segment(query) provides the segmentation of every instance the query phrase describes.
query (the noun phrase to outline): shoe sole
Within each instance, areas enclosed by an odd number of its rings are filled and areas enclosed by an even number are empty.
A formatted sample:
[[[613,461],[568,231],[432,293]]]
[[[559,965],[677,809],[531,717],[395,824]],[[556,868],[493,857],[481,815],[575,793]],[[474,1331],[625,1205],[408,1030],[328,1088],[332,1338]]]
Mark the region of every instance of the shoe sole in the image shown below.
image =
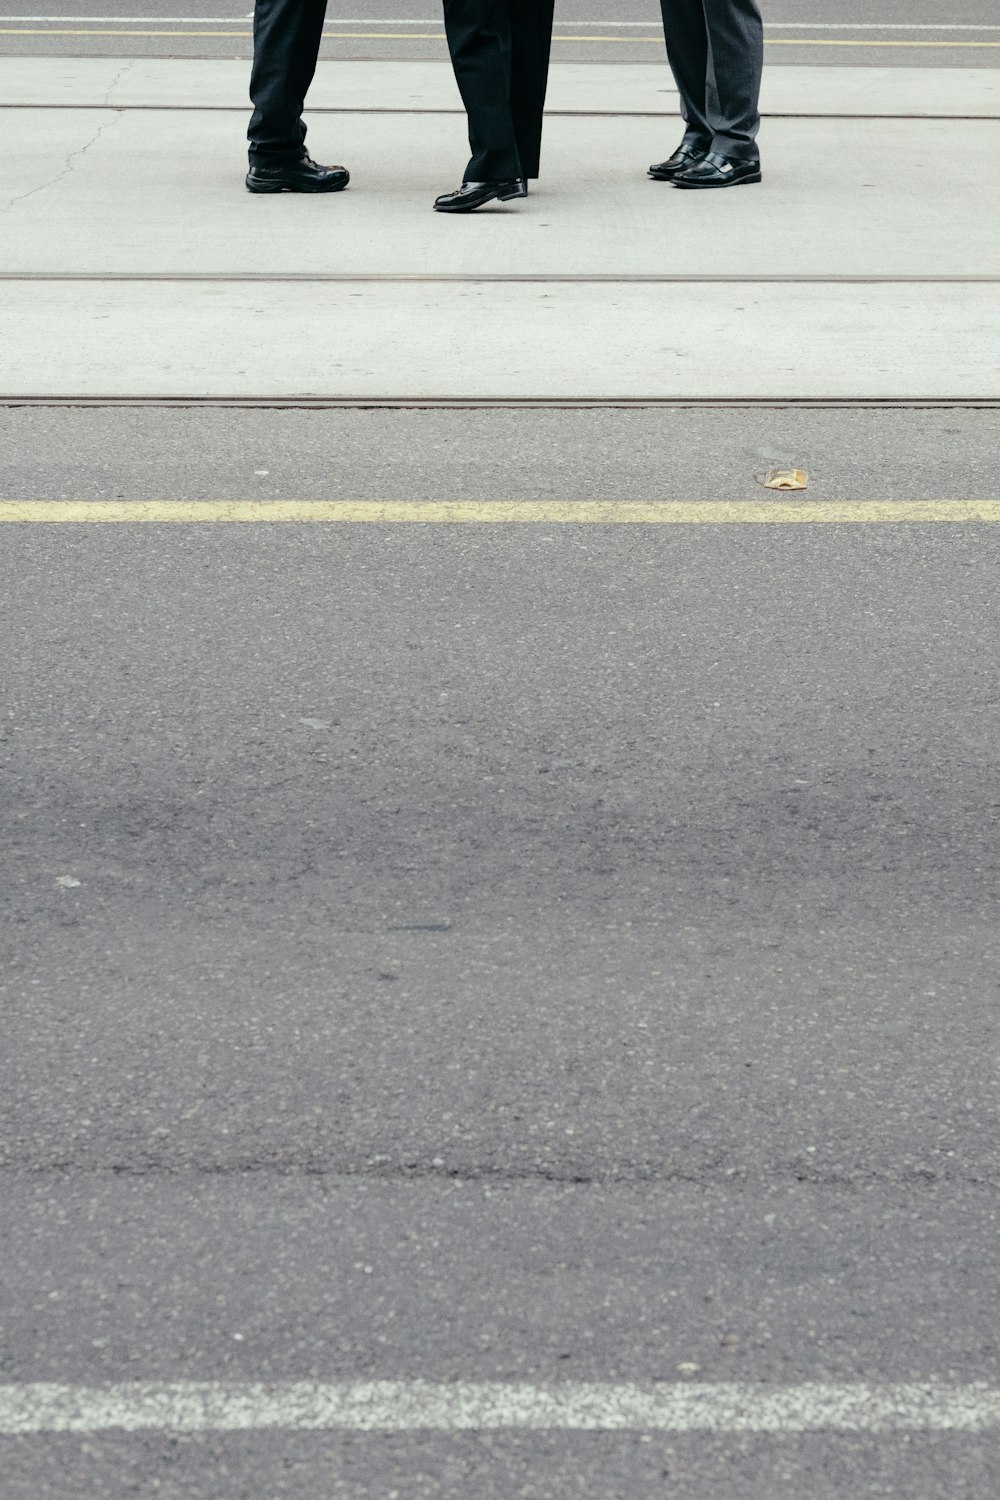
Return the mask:
[[[762,172],[757,173],[718,182],[699,182],[685,181],[680,177],[673,179],[673,185],[678,188],[692,190],[701,190],[725,188],[762,182]]]
[[[292,186],[284,184],[254,184],[247,178],[245,185],[248,192],[256,194],[274,194],[284,192],[291,192],[313,194],[337,192],[347,187],[350,179],[348,178],[343,181],[330,185],[314,186]]]

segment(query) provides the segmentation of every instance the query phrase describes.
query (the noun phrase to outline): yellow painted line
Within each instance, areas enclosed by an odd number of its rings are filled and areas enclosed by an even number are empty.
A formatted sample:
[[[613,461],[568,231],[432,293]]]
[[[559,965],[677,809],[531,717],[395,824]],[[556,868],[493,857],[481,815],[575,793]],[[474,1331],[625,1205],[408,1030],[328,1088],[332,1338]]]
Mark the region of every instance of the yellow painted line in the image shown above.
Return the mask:
[[[144,29],[47,28],[0,28],[0,35],[126,37],[167,38],[188,37],[237,39],[253,37],[252,31],[238,31],[231,29],[224,31],[212,31],[201,28],[194,30],[158,30]],[[348,39],[369,40],[382,39],[405,40],[417,39],[444,40],[446,35],[442,32],[433,34],[339,33],[323,33],[324,39]]]
[[[0,35],[21,36],[65,36],[179,38],[186,37],[240,39],[252,38],[252,31],[166,30],[114,29],[0,28]],[[772,46],[872,48],[1000,49],[1000,41],[934,41],[765,38],[765,45]],[[419,40],[445,41],[445,33],[359,33],[341,32],[323,32],[324,40],[408,41]],[[553,41],[560,43],[651,43],[662,47],[662,38],[639,36],[597,36],[555,35]]]
[[[87,502],[0,501],[0,523],[60,524],[163,523],[537,524],[683,525],[964,523],[973,521],[1000,523],[1000,501],[826,502],[747,501],[739,502],[495,501],[422,502],[416,501],[117,501]]]

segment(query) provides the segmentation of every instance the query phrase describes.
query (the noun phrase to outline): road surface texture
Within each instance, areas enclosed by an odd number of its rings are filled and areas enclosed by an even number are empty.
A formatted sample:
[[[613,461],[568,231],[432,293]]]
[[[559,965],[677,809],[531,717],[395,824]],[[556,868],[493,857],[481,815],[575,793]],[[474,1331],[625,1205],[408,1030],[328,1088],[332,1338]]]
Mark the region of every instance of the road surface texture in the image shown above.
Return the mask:
[[[8,958],[4,995],[4,1381],[88,1388],[114,1382],[456,1381],[775,1388],[997,1379],[996,808],[997,527],[943,523],[869,526],[4,526],[4,639],[21,643],[5,674]],[[11,499],[108,499],[342,497],[508,498],[753,499],[769,463],[807,462],[817,500],[998,498],[996,414],[768,411],[451,413],[19,410],[2,421]],[[105,1431],[1,1438],[3,1500],[57,1496],[632,1496],[991,1495],[997,1431],[294,1431],[245,1432]]]
[[[241,176],[249,6],[6,2],[0,32],[7,141],[0,330],[0,879],[0,1500],[904,1500],[994,1500],[1000,1452],[997,998],[1000,464],[996,204],[982,188],[996,160],[998,19],[987,0],[769,5],[767,173],[761,193],[689,202],[643,177],[674,105],[649,4],[560,4],[548,180],[520,211],[442,225],[428,206],[462,156],[436,8],[419,0],[354,0],[330,21],[309,139],[353,142],[357,179],[339,201],[249,200]],[[808,469],[805,497],[761,488],[770,467]]]
[[[991,0],[955,0],[945,8],[941,0],[842,0],[835,8],[816,0],[764,0],[769,64],[995,67],[1000,41],[1000,20]],[[249,57],[251,5],[245,0],[213,0],[170,5],[162,0],[56,0],[4,0],[0,15],[0,51],[7,54],[211,57]],[[435,0],[351,0],[329,7],[323,55],[328,58],[432,58],[440,56],[443,43],[440,6]],[[564,61],[646,61],[663,49],[655,0],[557,0],[554,58]]]

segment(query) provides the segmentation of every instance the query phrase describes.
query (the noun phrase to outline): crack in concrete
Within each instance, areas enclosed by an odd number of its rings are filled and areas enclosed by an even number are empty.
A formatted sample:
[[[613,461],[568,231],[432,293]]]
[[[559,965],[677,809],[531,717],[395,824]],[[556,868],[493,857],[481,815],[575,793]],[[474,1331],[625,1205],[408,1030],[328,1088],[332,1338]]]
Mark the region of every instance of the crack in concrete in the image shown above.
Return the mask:
[[[66,156],[62,169],[51,179],[30,190],[11,199],[3,205],[3,212],[10,211],[18,204],[57,185],[72,173],[77,160],[90,151],[107,131],[114,127],[125,112],[124,108],[117,108],[111,119],[102,122],[89,140]],[[128,73],[134,69],[137,59],[130,59],[117,72],[111,80],[100,108],[110,107],[111,96]]]
[[[125,77],[136,68],[139,58],[133,58],[126,61],[110,82],[102,103],[103,107],[109,107],[111,103],[111,97]]]

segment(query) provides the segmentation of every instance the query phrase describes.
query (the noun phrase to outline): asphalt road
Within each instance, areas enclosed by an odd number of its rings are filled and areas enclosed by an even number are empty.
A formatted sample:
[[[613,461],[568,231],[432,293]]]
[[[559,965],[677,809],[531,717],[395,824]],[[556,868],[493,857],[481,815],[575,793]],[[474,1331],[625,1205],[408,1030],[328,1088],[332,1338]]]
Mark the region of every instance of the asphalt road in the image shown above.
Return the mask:
[[[834,9],[818,0],[776,0],[764,8],[768,32],[768,64],[996,67],[1000,22],[991,0],[959,0],[945,8],[939,0],[885,0],[843,0]],[[110,7],[91,0],[59,0],[58,5],[5,0],[0,10],[0,54],[229,57],[248,55],[250,4],[243,0],[217,0],[171,7],[158,0],[127,0]],[[426,0],[352,0],[345,6],[330,6],[324,57],[432,57],[442,55],[439,6]],[[655,0],[560,0],[557,10],[555,57],[583,61],[647,61],[662,49]]]
[[[948,524],[886,527],[6,526],[0,568],[5,667],[4,927],[0,1381],[364,1378],[799,1382],[998,1379],[997,827],[997,528]],[[8,409],[0,419],[5,498],[754,498],[769,463],[804,463],[817,499],[999,498],[997,412],[733,411],[477,412],[57,411]],[[997,1434],[658,1437],[642,1434],[355,1435],[260,1433],[0,1439],[1,1500],[160,1497],[643,1497],[671,1493],[695,1500],[993,1497]]]

